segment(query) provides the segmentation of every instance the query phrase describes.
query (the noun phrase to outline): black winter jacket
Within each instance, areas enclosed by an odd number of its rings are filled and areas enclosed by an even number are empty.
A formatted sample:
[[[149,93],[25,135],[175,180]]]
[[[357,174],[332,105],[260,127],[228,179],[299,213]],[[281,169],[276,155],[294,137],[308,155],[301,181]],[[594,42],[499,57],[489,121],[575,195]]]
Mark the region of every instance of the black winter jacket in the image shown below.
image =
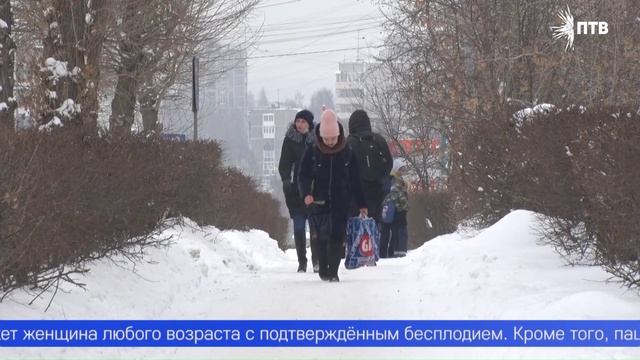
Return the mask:
[[[299,179],[300,193],[302,198],[312,194],[315,203],[311,206],[312,213],[316,214],[329,213],[346,221],[349,214],[349,208],[352,198],[359,208],[366,208],[366,203],[361,188],[357,165],[353,158],[353,154],[345,139],[343,126],[339,124],[340,133],[338,143],[334,148],[327,147],[322,141],[319,134],[319,126],[315,131],[315,145],[306,149],[300,166]]]
[[[361,185],[365,198],[369,212],[369,216],[380,222],[382,203],[385,195],[384,188],[384,182],[392,169],[393,165],[393,158],[389,150],[386,140],[380,135],[371,131],[370,128],[361,129],[357,128],[351,133],[347,139],[347,143],[352,147],[355,159],[363,159],[367,153],[358,153],[364,149],[360,145],[361,139],[378,144],[377,148],[382,150],[382,155],[384,166],[380,171],[384,175],[376,181],[368,181],[361,177]],[[352,214],[356,214],[358,209],[351,209]]]
[[[354,151],[356,157],[363,157],[366,155],[357,153],[356,149],[360,148],[356,144],[360,142],[360,139],[365,139],[376,143],[378,148],[382,149],[382,157],[383,157],[385,166],[383,170],[384,174],[377,182],[381,185],[385,182],[384,181],[391,171],[393,166],[393,159],[386,141],[380,134],[367,130],[360,130],[349,135],[346,142],[351,146]]]
[[[306,134],[299,133],[295,128],[295,123],[292,123],[288,129],[283,142],[278,168],[281,179],[283,183],[283,189],[285,200],[290,216],[306,214],[306,210],[303,200],[299,195],[298,188],[298,173],[300,163],[306,147],[314,144],[315,137],[312,129]]]

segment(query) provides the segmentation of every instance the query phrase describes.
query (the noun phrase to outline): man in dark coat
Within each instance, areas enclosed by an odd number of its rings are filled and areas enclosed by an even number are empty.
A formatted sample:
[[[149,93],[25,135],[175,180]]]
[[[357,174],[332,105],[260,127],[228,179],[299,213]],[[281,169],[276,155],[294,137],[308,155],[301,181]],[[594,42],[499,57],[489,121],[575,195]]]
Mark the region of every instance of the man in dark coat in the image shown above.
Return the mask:
[[[349,215],[349,208],[352,201],[356,203],[362,216],[367,216],[366,203],[360,187],[358,168],[344,135],[344,130],[337,120],[335,113],[331,110],[325,110],[322,115],[319,127],[315,131],[316,137],[315,146],[306,148],[301,164],[299,176],[300,192],[304,199],[304,203],[311,208],[310,224],[315,228],[318,239],[317,247],[319,264],[319,275],[322,280],[334,282],[339,281],[338,270],[344,247],[343,243],[346,236],[346,226]]]
[[[349,119],[349,136],[347,140],[353,151],[358,164],[362,164],[359,169],[361,177],[361,185],[369,212],[369,216],[375,219],[379,225],[381,219],[382,203],[386,194],[384,187],[384,182],[388,177],[393,165],[393,159],[388,147],[386,140],[379,134],[372,131],[370,119],[367,113],[363,110],[356,110],[351,115]],[[366,169],[367,164],[374,168]],[[365,158],[372,155],[375,159]],[[352,213],[356,213],[355,209],[352,209]]]
[[[286,132],[282,147],[279,164],[279,172],[283,185],[283,190],[287,207],[294,226],[294,238],[298,260],[298,272],[306,272],[307,265],[306,250],[306,234],[307,210],[302,198],[299,194],[298,189],[298,173],[300,163],[306,146],[313,146],[315,137],[313,131],[314,124],[313,123],[314,116],[310,111],[305,109],[298,112],[295,116],[294,121]],[[310,231],[310,242],[314,272],[318,272],[318,263],[315,248],[316,241],[315,232]]]

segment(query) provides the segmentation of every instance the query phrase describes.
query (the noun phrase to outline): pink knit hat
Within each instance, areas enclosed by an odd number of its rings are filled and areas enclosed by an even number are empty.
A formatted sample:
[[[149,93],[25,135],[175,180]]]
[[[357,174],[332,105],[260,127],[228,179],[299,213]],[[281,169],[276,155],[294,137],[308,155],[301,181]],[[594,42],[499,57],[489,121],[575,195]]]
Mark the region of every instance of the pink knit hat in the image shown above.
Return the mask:
[[[319,132],[321,137],[328,137],[339,136],[340,133],[336,113],[329,109],[323,112],[321,116]]]

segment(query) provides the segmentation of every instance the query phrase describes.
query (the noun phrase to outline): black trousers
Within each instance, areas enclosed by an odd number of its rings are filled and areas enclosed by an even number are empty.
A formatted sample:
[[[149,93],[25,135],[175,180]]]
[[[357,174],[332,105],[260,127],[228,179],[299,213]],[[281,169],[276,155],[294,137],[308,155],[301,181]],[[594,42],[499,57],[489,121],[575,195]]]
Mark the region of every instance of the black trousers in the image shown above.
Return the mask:
[[[315,228],[315,232],[317,237],[317,242],[316,249],[318,254],[319,276],[322,278],[337,276],[340,262],[345,250],[344,243],[346,236],[346,229],[347,215],[340,216],[335,214],[328,213],[326,214],[315,214],[310,216],[310,225]]]
[[[381,223],[381,218],[382,204],[385,197],[384,186],[382,183],[370,182],[362,181],[362,188],[365,198],[367,204],[368,212],[368,216],[375,219],[377,223]]]
[[[392,257],[394,252],[393,243],[389,241],[391,240],[391,236],[392,224],[388,223],[380,223],[379,226],[381,235],[380,250],[380,258],[385,258]]]
[[[407,250],[408,235],[407,232],[407,211],[396,212],[393,223],[381,223],[380,226],[381,239],[380,250],[380,257],[383,258],[394,257],[395,253],[402,253],[406,254]]]
[[[369,182],[363,181],[361,184],[366,203],[366,206],[368,210],[368,216],[375,219],[377,224],[381,222],[382,203],[385,197],[384,185],[376,182]],[[359,216],[359,209],[353,200],[350,204],[350,216]]]
[[[311,221],[306,214],[298,214],[293,216],[294,237],[298,260],[299,264],[306,266],[307,261],[306,254],[306,232],[305,225],[308,219],[309,220],[310,240],[310,246],[312,258],[312,265],[318,264],[316,246],[316,236],[314,228],[311,224]]]

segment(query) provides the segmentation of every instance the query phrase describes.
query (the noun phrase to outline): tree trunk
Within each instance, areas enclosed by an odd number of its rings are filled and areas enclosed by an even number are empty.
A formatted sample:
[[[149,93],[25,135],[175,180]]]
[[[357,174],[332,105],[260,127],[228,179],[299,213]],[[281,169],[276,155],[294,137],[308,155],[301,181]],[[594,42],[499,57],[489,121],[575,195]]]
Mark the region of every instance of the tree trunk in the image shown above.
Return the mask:
[[[114,96],[111,104],[110,131],[119,134],[129,134],[134,121],[135,111],[137,83],[136,75],[137,71],[137,64],[131,64],[123,65],[118,74],[118,78]]]
[[[62,94],[58,92],[62,90],[62,86],[53,79],[50,72],[41,72],[42,91],[46,93],[44,97],[46,103],[44,103],[38,112],[37,125],[43,125],[47,124],[57,115],[55,111],[60,105],[59,99]],[[53,24],[58,24],[58,11],[50,7],[45,14],[45,20],[48,28],[46,37],[43,40],[43,56],[41,66],[46,64],[47,59],[51,58],[56,59],[61,59],[63,55],[61,50],[60,31],[59,26],[53,26]]]
[[[5,125],[9,128],[14,128],[14,117],[13,115],[16,103],[13,98],[14,82],[14,72],[15,44],[11,36],[13,24],[13,19],[10,0],[0,0],[0,36],[0,125]]]
[[[66,63],[66,73],[52,77],[53,73],[44,74],[43,82],[49,92],[46,97],[48,101],[48,106],[41,114],[40,124],[46,124],[56,116],[67,125],[81,126],[84,130],[85,135],[92,135],[97,133],[97,120],[99,109],[98,91],[100,72],[100,62],[104,40],[107,15],[105,0],[95,0],[91,2],[91,7],[87,7],[87,2],[83,0],[54,0],[54,7],[46,15],[49,31],[43,43],[44,63],[50,58]],[[72,101],[75,106],[68,111],[60,111],[61,106],[68,100]]]
[[[141,42],[140,28],[131,33],[127,33],[121,41],[119,46],[121,61],[117,70],[117,82],[114,97],[111,104],[111,114],[109,119],[110,125],[110,131],[119,134],[130,134],[132,125],[134,121],[136,99],[137,101],[138,80],[140,65],[142,59],[142,55],[138,48]],[[138,11],[135,0],[128,0],[125,6],[123,24],[132,24]]]
[[[159,123],[158,112],[159,114],[159,104],[158,97],[155,93],[148,91],[142,91],[140,95],[140,108],[142,116],[144,131],[147,134],[154,134],[158,135],[161,131],[161,127]]]
[[[97,123],[100,107],[98,95],[100,76],[100,70],[103,46],[104,42],[107,23],[108,10],[106,6],[106,0],[92,0],[92,6],[87,10],[92,19],[85,19],[85,34],[84,36],[86,53],[85,58],[86,62],[83,69],[84,91],[81,95],[82,103],[84,107],[82,119],[82,124],[87,132],[97,133]]]
[[[72,72],[76,67],[82,70],[84,63],[83,39],[85,32],[84,16],[87,11],[85,1],[79,0],[56,0],[55,4],[58,14],[58,25],[60,29],[60,34],[62,42],[63,54],[63,59],[57,59],[67,61],[67,71]],[[64,101],[71,98],[76,103],[78,99],[79,86],[78,81],[66,76],[60,83],[63,92],[58,94],[59,101]]]

